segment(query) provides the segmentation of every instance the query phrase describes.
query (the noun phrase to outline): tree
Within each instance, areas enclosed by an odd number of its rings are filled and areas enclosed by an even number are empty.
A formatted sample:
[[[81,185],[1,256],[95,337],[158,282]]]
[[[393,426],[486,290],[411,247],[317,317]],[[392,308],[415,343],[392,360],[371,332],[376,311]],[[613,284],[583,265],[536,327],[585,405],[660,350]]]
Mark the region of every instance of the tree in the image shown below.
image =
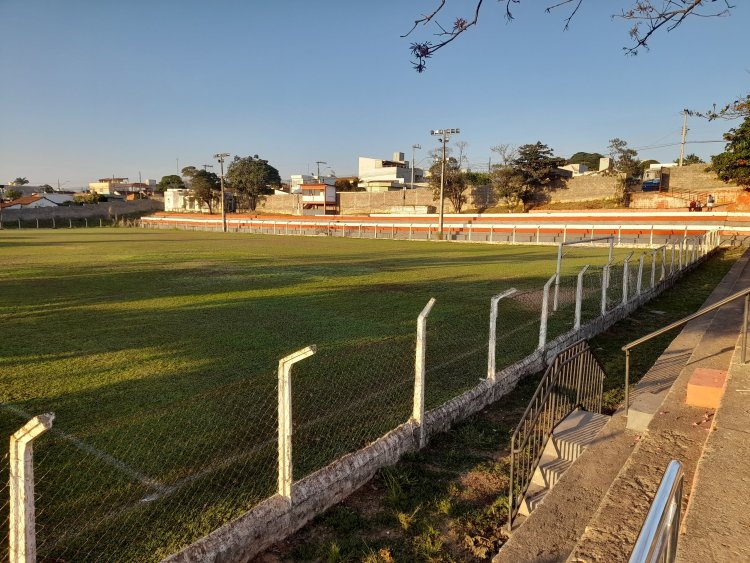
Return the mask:
[[[705,163],[700,157],[692,153],[683,158],[683,165],[696,164],[701,164]],[[679,159],[675,159],[673,163],[679,163]]]
[[[629,34],[633,42],[630,47],[624,47],[624,51],[629,54],[637,54],[641,48],[648,49],[648,41],[659,30],[670,31],[681,25],[689,17],[702,18],[728,16],[732,7],[728,0],[622,0],[625,7],[612,16],[633,22]],[[417,72],[424,72],[427,61],[437,51],[450,43],[471,28],[477,25],[484,0],[475,0],[469,19],[459,16],[455,17],[451,23],[440,23],[437,18],[448,4],[457,5],[449,0],[435,0],[437,6],[431,13],[425,14],[415,20],[410,30],[401,37],[408,37],[419,27],[432,26],[436,31],[435,35],[440,39],[435,43],[428,41],[411,43],[409,49],[413,58],[412,64]],[[570,11],[565,19],[564,30],[568,29],[584,0],[550,0],[545,10],[548,14],[555,9],[564,6],[570,6]],[[515,19],[510,6],[520,4],[522,0],[500,0],[505,7],[505,18],[509,22]]]
[[[39,188],[42,193],[53,193],[54,191],[53,187],[48,184],[44,184]]]
[[[185,189],[185,184],[180,176],[176,175],[168,175],[162,177],[161,181],[156,186],[158,192],[164,192],[169,189]]]
[[[209,209],[209,213],[213,213],[213,208],[214,204],[219,202],[220,183],[220,179],[215,173],[204,170],[200,170],[193,166],[189,166],[182,169],[182,174],[188,179],[192,197],[197,200],[207,205]]]
[[[525,210],[546,200],[550,191],[563,186],[566,180],[558,173],[558,168],[566,163],[564,158],[554,156],[553,150],[545,144],[538,142],[534,144],[528,144],[518,147],[516,158],[509,164],[496,166],[492,173],[492,180],[493,186],[499,198],[505,199],[509,207],[515,207],[521,202]]]
[[[18,186],[22,186],[30,183],[29,182],[25,177],[17,177],[12,183],[12,185]]]
[[[359,179],[355,177],[356,178],[337,178],[335,182],[336,192],[364,191],[364,188],[358,188]]]
[[[257,155],[242,158],[236,155],[228,168],[226,177],[230,186],[247,202],[249,209],[255,210],[260,197],[264,194],[273,193],[273,186],[281,185],[281,179],[278,170],[269,164],[267,160],[262,159]]]
[[[739,127],[730,129],[723,137],[727,142],[724,152],[712,157],[711,167],[724,182],[734,181],[738,185],[747,189],[750,188],[750,116],[747,116]]]
[[[628,147],[626,141],[618,138],[614,138],[609,141],[608,149],[612,164],[614,170],[625,175],[626,179],[638,176],[640,176],[640,162],[637,156],[637,151]]]
[[[443,191],[444,195],[452,204],[456,213],[460,213],[463,205],[468,200],[463,193],[466,186],[466,182],[465,175],[461,172],[459,163],[457,159],[451,157],[446,159],[444,178],[444,187]],[[432,187],[435,197],[439,198],[440,192],[442,165],[442,159],[432,165],[430,169],[431,175],[429,181]]]
[[[591,171],[598,171],[599,169],[600,159],[605,156],[596,152],[591,153],[587,152],[577,152],[570,157],[566,162],[566,164],[583,164]]]
[[[469,143],[465,141],[457,141],[454,143],[457,148],[459,152],[458,163],[460,168],[462,168],[464,162],[468,160],[468,156],[465,153],[467,147]]]
[[[503,166],[510,165],[517,156],[517,147],[514,145],[506,143],[502,143],[489,148],[490,150],[498,155],[499,162],[498,165]]]
[[[648,159],[650,160],[641,161],[639,165],[639,172],[642,178],[642,176],[645,170],[648,170],[652,164],[659,164],[659,161],[652,159]]]
[[[6,189],[4,194],[4,198],[8,201],[12,201],[19,198],[23,195],[21,191],[12,188],[10,189]]]

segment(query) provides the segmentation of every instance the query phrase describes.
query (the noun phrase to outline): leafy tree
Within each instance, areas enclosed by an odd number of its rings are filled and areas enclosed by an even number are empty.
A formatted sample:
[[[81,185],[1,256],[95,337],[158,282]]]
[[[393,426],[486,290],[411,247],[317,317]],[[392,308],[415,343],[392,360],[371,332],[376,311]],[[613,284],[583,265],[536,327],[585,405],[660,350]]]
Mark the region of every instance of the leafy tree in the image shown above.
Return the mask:
[[[640,49],[647,49],[650,38],[660,30],[671,30],[679,26],[687,19],[725,16],[730,14],[733,7],[727,0],[621,0],[623,7],[612,16],[631,22],[632,26],[629,32],[632,43],[630,47],[624,48],[626,53],[637,54]],[[435,9],[414,20],[413,26],[403,37],[409,36],[419,27],[434,26],[435,35],[440,38],[435,44],[429,41],[411,43],[409,48],[412,56],[415,70],[422,73],[426,68],[427,61],[437,51],[450,43],[466,31],[477,25],[484,0],[475,0],[469,19],[460,16],[454,17],[452,22],[440,22],[438,18],[445,7],[464,4],[447,0],[435,0]],[[568,28],[584,1],[585,0],[549,0],[545,11],[549,12],[567,5],[570,9],[565,19],[564,30]],[[505,5],[505,19],[510,22],[514,17],[511,7],[522,2],[520,0],[504,0],[501,4]]]
[[[464,174],[466,182],[467,183],[473,186],[484,186],[490,184],[491,182],[490,174],[486,172],[466,172]]]
[[[40,191],[44,193],[53,193],[54,191],[53,187],[48,184],[42,184],[44,185],[40,186]]]
[[[639,170],[641,177],[645,170],[646,170],[650,168],[651,164],[659,164],[659,161],[651,159],[643,161],[641,163],[640,161]]]
[[[162,177],[161,181],[156,185],[157,191],[164,192],[169,189],[185,189],[185,184],[180,176],[176,175],[167,175]]]
[[[693,153],[691,153],[683,158],[683,165],[697,164],[701,164],[705,163],[701,158]],[[679,163],[679,158],[674,160],[674,163]]]
[[[5,190],[4,197],[7,201],[12,201],[19,198],[23,196],[22,191],[11,188]]]
[[[586,152],[577,152],[566,161],[566,164],[582,164],[586,165],[587,169],[591,171],[598,171],[599,167],[600,159],[605,156],[596,152],[592,153]]]
[[[22,186],[30,183],[29,182],[26,177],[17,177],[12,183],[13,185],[18,186]]]
[[[269,164],[267,160],[262,159],[256,155],[243,158],[236,155],[227,170],[227,180],[231,187],[246,200],[249,208],[254,211],[260,198],[264,194],[273,193],[273,186],[280,186],[281,180],[278,170]]]
[[[215,173],[204,170],[200,170],[193,166],[182,168],[182,174],[188,179],[191,192],[193,198],[207,205],[209,209],[209,213],[213,213],[213,208],[214,204],[219,202],[220,183],[220,179]]]
[[[335,183],[336,191],[339,192],[364,191],[365,188],[358,188],[359,178],[337,178]]]
[[[626,178],[636,177],[640,175],[640,162],[637,156],[637,151],[628,147],[626,141],[618,138],[610,139],[608,148],[613,167],[615,171],[624,174]]]
[[[557,169],[565,163],[565,159],[554,156],[552,149],[545,144],[539,143],[522,145],[518,149],[518,155],[513,161],[510,167],[512,174],[505,172],[499,175],[505,178],[505,187],[500,189],[507,194],[512,188],[516,190],[515,197],[523,203],[525,208],[532,206],[545,200],[548,196],[549,192],[563,186],[566,180],[559,173]]]
[[[79,204],[93,204],[101,202],[106,201],[106,197],[96,192],[91,192],[83,194],[76,194],[74,197],[74,201]]]
[[[466,186],[466,180],[465,175],[461,172],[458,160],[454,157],[446,158],[444,178],[444,196],[452,203],[456,213],[460,213],[463,206],[467,200],[466,196],[463,193]],[[435,197],[439,198],[440,192],[442,165],[442,159],[432,165],[430,169],[431,176],[429,182],[432,187]]]
[[[738,185],[750,189],[750,116],[747,116],[739,127],[730,129],[723,137],[727,142],[724,152],[712,157],[711,167],[724,182],[734,181]]]

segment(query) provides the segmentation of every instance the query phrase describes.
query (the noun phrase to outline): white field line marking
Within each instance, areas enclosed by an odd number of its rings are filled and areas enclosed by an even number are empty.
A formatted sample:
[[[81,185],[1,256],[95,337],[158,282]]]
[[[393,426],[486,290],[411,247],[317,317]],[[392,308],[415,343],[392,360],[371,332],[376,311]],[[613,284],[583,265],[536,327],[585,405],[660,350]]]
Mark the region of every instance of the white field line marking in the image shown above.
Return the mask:
[[[146,487],[160,491],[167,489],[165,485],[145,475],[108,453],[86,443],[78,438],[54,427],[50,428],[50,432],[73,444],[76,447],[114,467]],[[33,415],[14,405],[8,404],[1,404],[0,408],[27,420],[33,418]]]

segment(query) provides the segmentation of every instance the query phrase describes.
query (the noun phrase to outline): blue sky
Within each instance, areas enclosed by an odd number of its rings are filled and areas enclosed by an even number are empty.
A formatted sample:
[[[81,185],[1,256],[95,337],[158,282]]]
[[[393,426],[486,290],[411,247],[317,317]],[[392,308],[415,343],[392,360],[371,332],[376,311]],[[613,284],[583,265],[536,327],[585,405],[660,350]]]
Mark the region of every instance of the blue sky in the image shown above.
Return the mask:
[[[214,153],[259,154],[280,170],[282,177],[315,170],[315,160],[323,160],[340,176],[356,173],[358,156],[387,157],[420,142],[417,161],[438,145],[428,132],[435,128],[460,128],[471,164],[486,167],[491,145],[543,141],[564,157],[578,151],[605,151],[609,139],[620,136],[635,148],[679,142],[683,108],[703,109],[750,92],[750,66],[746,36],[750,23],[750,6],[737,2],[731,17],[687,21],[682,27],[652,39],[651,50],[634,57],[621,53],[628,40],[628,23],[609,16],[629,4],[629,0],[586,0],[568,32],[563,30],[564,11],[544,13],[545,2],[527,0],[515,10],[516,20],[508,25],[501,4],[487,1],[478,27],[438,53],[424,74],[414,72],[408,58],[409,39],[400,38],[416,17],[436,4],[436,0],[392,0],[166,1],[0,0],[3,39],[0,48],[0,183],[25,175],[31,182],[76,187],[109,175],[159,179],[182,166],[210,164]],[[694,119],[690,119],[688,140],[719,140],[732,123]],[[639,151],[640,157],[671,161],[678,156],[679,146]],[[705,158],[722,150],[722,144],[694,144],[686,149]],[[414,35],[414,39],[429,40],[429,29]],[[456,7],[473,2],[453,0]]]

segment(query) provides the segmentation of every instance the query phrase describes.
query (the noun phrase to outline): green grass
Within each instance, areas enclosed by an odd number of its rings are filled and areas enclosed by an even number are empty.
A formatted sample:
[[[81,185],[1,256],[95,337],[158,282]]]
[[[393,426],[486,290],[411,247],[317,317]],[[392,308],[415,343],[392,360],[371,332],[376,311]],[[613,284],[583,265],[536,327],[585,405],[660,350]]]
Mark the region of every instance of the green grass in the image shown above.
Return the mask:
[[[554,271],[555,247],[502,246],[109,229],[1,232],[0,237],[0,315],[5,333],[0,345],[0,424],[6,437],[24,423],[24,413],[56,412],[55,431],[40,437],[35,447],[39,556],[69,560],[157,560],[237,516],[276,490],[276,371],[279,358],[308,344],[318,344],[318,353],[294,368],[294,475],[296,479],[369,442],[410,418],[416,317],[431,296],[438,300],[428,321],[427,406],[431,408],[475,385],[485,373],[489,297],[511,286],[526,290],[500,308],[498,366],[528,355],[535,347],[541,286]],[[603,250],[580,247],[565,261],[568,271],[604,258]],[[570,327],[570,300],[551,320],[550,338]],[[435,550],[434,533],[424,529],[420,550]]]

